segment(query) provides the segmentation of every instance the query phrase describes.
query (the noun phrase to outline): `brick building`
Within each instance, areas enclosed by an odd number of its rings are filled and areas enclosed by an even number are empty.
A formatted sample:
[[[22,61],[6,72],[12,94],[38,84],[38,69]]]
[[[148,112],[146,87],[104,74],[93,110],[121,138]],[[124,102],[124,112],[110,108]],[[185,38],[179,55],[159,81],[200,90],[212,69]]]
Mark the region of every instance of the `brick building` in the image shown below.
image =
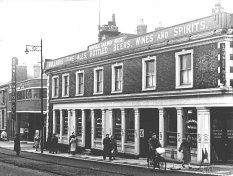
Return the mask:
[[[148,148],[147,142],[152,132],[157,132],[161,145],[166,148],[166,158],[170,158],[173,152],[176,160],[182,159],[182,153],[176,152],[186,134],[190,134],[193,140],[192,157],[192,162],[201,163],[203,151],[207,153],[209,161],[226,161],[233,160],[233,101],[232,97],[233,67],[233,15],[226,13],[218,13],[207,17],[140,35],[132,37],[125,35],[109,39],[100,40],[101,42],[88,46],[87,50],[53,60],[47,60],[45,64],[45,71],[48,77],[48,112],[47,131],[58,135],[60,144],[67,146],[70,133],[75,132],[78,138],[78,146],[96,151],[102,151],[102,141],[106,134],[114,135],[117,140],[119,153],[137,156],[146,156]]]

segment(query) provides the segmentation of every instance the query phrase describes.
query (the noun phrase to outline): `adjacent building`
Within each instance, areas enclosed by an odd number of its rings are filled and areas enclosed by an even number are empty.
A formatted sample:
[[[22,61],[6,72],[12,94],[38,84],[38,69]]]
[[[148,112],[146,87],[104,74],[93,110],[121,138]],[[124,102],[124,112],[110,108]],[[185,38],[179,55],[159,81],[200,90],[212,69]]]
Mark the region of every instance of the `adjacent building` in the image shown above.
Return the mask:
[[[2,131],[6,131],[7,129],[7,92],[9,85],[7,84],[2,84],[4,85],[0,85],[0,135]]]
[[[78,146],[96,151],[101,151],[103,147],[102,142],[106,134],[114,135],[117,140],[119,153],[139,157],[146,156],[148,149],[148,139],[153,132],[157,132],[161,145],[166,148],[165,158],[169,159],[174,156],[175,160],[181,160],[183,155],[177,151],[185,135],[191,135],[193,143],[192,154],[192,162],[201,163],[204,152],[210,162],[233,160],[233,97],[232,93],[233,77],[233,14],[223,13],[215,13],[210,16],[147,33],[131,37],[119,34],[115,37],[100,39],[99,43],[88,46],[87,50],[53,60],[47,60],[45,64],[45,71],[48,77],[47,81],[48,89],[48,102],[47,132],[56,133],[59,138],[59,144],[68,146],[69,135],[74,131],[78,139]]]

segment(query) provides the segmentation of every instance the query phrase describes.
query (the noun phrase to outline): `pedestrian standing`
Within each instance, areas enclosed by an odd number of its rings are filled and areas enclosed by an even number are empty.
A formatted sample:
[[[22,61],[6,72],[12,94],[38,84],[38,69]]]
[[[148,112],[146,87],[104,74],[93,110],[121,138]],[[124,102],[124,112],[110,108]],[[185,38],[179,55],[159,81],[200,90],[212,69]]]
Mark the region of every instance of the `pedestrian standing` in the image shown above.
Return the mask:
[[[16,155],[19,156],[20,152],[20,139],[19,134],[17,134],[15,135],[14,144],[14,151],[16,151]]]
[[[73,131],[71,136],[70,134],[69,141],[68,153],[70,153],[71,143],[70,144],[71,138],[75,137],[75,133]]]
[[[57,152],[58,138],[57,138],[55,133],[54,133],[52,138],[51,141],[51,149],[53,151],[51,151],[53,155],[56,151],[57,154]]]
[[[105,160],[107,155],[108,157],[109,155],[109,161],[111,159],[110,156],[110,146],[111,148],[110,144],[111,140],[110,142],[109,134],[106,134],[106,136],[103,140],[103,159]]]
[[[50,154],[51,152],[51,138],[52,140],[51,132],[48,136],[46,146],[47,144],[47,148],[49,151]]]
[[[191,169],[192,168],[190,164],[191,162],[191,149],[192,145],[191,136],[189,135],[187,135],[187,138],[183,140],[179,148],[179,151],[180,153],[182,149],[183,153],[183,158],[182,167],[185,168],[185,164],[188,164],[189,169]]]
[[[110,159],[115,159],[117,152],[118,152],[117,147],[117,142],[114,137],[115,136],[111,136],[110,140],[111,138],[111,146]]]
[[[75,136],[73,134],[70,140],[70,151],[72,154],[73,156],[76,152],[77,140]]]
[[[40,141],[40,137],[38,133],[35,137],[34,141],[36,150],[37,151],[39,147]]]

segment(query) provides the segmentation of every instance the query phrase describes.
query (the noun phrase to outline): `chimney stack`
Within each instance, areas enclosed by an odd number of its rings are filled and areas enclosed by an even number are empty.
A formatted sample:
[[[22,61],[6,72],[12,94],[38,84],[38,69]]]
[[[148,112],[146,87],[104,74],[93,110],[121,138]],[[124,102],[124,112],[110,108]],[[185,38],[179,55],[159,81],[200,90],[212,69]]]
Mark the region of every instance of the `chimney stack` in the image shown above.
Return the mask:
[[[137,25],[137,35],[147,34],[145,33],[147,33],[147,25],[144,24],[144,20],[142,19],[141,18],[140,23],[141,24]]]
[[[116,26],[115,15],[116,14],[112,14],[112,25],[115,26]]]
[[[215,2],[215,6],[212,10],[212,14],[215,14],[224,12],[224,9],[221,5],[221,0],[216,0]]]

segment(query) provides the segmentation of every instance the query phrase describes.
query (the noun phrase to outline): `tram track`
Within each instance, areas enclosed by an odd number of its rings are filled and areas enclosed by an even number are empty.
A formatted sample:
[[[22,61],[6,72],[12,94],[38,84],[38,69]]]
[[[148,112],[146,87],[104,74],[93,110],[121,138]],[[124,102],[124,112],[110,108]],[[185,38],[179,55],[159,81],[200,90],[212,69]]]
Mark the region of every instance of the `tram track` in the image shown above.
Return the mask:
[[[13,151],[9,149],[1,148],[0,149],[0,162],[2,162],[15,165],[21,167],[28,168],[41,171],[59,175],[66,176],[71,176],[87,172],[85,171],[95,173],[95,175],[114,175],[131,176],[131,174],[127,174],[117,171],[118,172],[111,170],[105,168],[107,167],[103,167],[105,163],[98,163],[98,165],[103,165],[102,167],[94,166],[81,166],[74,163],[78,163],[76,162],[72,162],[70,161],[74,161],[79,159],[67,158],[58,158],[57,156],[49,155],[43,155],[35,153],[25,152],[27,151],[22,151],[20,156],[18,156],[14,155]],[[93,163],[96,161],[84,161],[83,162]],[[69,162],[65,162],[68,161],[69,159]]]

